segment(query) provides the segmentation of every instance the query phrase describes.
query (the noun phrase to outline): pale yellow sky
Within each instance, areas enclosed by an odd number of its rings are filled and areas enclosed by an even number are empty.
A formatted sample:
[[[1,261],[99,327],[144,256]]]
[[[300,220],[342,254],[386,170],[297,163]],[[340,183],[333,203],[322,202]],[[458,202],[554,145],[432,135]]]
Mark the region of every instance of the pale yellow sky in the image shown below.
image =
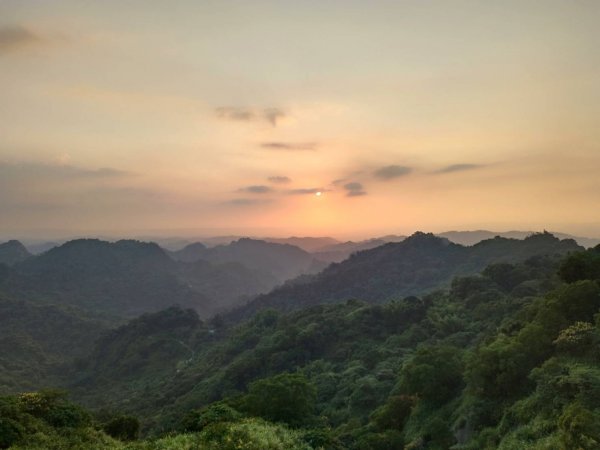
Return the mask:
[[[600,1],[172,1],[54,1],[0,0],[0,236],[100,233],[331,235],[356,238],[382,234],[457,229],[549,229],[600,237]]]

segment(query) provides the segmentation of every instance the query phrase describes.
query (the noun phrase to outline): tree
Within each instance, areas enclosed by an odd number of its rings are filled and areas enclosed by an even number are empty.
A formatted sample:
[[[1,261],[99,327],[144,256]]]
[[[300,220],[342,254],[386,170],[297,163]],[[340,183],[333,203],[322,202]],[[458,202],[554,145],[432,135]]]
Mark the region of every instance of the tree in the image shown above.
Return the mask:
[[[283,373],[270,378],[258,380],[250,384],[249,391],[243,400],[244,408],[250,413],[274,422],[284,422],[291,425],[299,425],[312,415],[315,407],[316,397],[316,389],[313,384],[308,381],[304,375],[297,373]]]
[[[433,346],[429,347],[420,347],[412,358],[402,367],[400,375],[400,384],[402,391],[433,403],[443,403],[456,394],[463,384],[462,373],[463,367],[460,350],[454,347],[446,346]]]
[[[109,421],[108,423],[104,424],[103,429],[107,434],[119,440],[128,441],[137,439],[139,434],[140,424],[137,418],[130,416],[118,416]]]

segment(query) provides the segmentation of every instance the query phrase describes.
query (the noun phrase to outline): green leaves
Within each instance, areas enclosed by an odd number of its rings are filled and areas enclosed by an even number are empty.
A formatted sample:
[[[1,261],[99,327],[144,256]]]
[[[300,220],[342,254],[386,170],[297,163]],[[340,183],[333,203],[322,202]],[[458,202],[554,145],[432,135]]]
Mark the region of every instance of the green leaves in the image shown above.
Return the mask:
[[[316,388],[307,380],[305,376],[298,373],[283,373],[270,378],[258,380],[250,384],[248,393],[243,400],[243,408],[250,414],[261,417],[274,422],[282,422],[292,425],[300,425],[313,415],[316,401]]]

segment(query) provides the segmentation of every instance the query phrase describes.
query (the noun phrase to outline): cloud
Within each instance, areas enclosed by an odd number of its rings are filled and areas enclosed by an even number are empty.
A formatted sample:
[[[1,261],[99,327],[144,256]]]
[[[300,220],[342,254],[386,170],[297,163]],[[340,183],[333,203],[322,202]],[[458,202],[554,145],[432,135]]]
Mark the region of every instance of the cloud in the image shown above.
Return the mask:
[[[59,164],[31,163],[10,163],[0,162],[0,178],[13,178],[26,179],[29,177],[36,180],[43,179],[45,180],[50,179],[64,180],[69,179],[88,179],[109,178],[122,177],[131,175],[133,173],[117,169],[105,167],[96,169],[89,169],[71,165]]]
[[[285,176],[271,176],[267,178],[269,182],[277,184],[286,184],[291,182],[292,181],[289,177]]]
[[[18,50],[27,46],[41,42],[42,40],[39,36],[26,28],[18,25],[11,25],[0,27],[0,54],[6,52],[13,50]]]
[[[351,197],[363,196],[367,195],[367,192],[365,191],[351,191],[347,192],[346,196]]]
[[[226,204],[240,206],[247,206],[260,205],[267,204],[272,202],[272,200],[268,199],[245,198],[235,198],[224,203]]]
[[[274,190],[270,187],[265,185],[251,185],[253,186],[249,186],[239,189],[240,192],[246,192],[256,194],[263,194],[268,193],[273,191]]]
[[[472,170],[477,169],[484,167],[483,165],[475,164],[463,163],[459,163],[461,164],[456,164],[450,165],[436,171],[435,173],[440,174],[450,173],[457,172]]]
[[[217,116],[220,118],[233,121],[249,121],[255,119],[255,113],[251,110],[246,108],[228,107],[220,107],[215,110]]]
[[[412,168],[406,166],[394,165],[390,165],[388,166],[382,167],[378,169],[374,172],[374,176],[382,180],[389,180],[397,178],[408,175],[412,172]]]
[[[215,109],[216,116],[224,120],[235,121],[243,121],[247,122],[254,121],[265,121],[275,127],[276,127],[279,121],[287,116],[287,113],[281,108],[272,107],[259,109],[242,107],[219,107]]]
[[[349,182],[351,183],[346,183],[343,187],[346,191],[346,196],[351,197],[362,196],[367,195],[367,192],[363,190],[365,189],[361,183],[357,182]]]
[[[276,126],[279,119],[285,118],[286,117],[286,113],[282,110],[278,108],[267,108],[262,111],[262,115],[271,125]]]
[[[322,188],[301,188],[297,189],[293,189],[286,192],[290,195],[308,195],[315,194],[318,192],[328,192],[329,190]]]
[[[313,151],[317,149],[317,143],[311,142],[300,143],[278,142],[264,142],[259,145],[263,148],[272,150],[295,151]]]

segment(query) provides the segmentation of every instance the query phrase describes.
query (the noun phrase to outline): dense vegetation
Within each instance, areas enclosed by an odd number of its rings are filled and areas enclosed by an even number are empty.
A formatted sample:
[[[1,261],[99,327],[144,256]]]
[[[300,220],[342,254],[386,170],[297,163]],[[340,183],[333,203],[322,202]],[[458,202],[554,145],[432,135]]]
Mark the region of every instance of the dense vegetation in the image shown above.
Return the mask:
[[[372,303],[379,303],[403,296],[421,295],[437,288],[449,285],[453,277],[480,272],[489,264],[503,262],[510,263],[522,261],[536,255],[562,255],[582,249],[572,240],[560,240],[548,233],[534,234],[523,240],[500,238],[485,240],[471,247],[455,244],[431,234],[416,233],[401,242],[388,244],[353,254],[349,259],[337,264],[333,264],[317,275],[294,280],[279,288],[258,297],[229,315],[233,320],[250,317],[259,310],[267,308],[289,311],[318,304],[339,302],[352,298],[360,299]]]
[[[79,358],[58,381],[85,410],[53,391],[13,395],[0,399],[0,446],[18,448],[243,449],[505,449],[599,449],[600,445],[600,246],[583,252],[572,244],[542,234],[523,244],[497,239],[465,257],[461,248],[443,242],[436,260],[430,236],[419,236],[419,249],[427,255],[414,261],[443,269],[448,260],[463,272],[442,288],[420,296],[389,295],[388,299],[347,300],[316,305],[290,312],[265,309],[233,327],[218,316],[203,322],[194,311],[175,307],[139,317],[103,335],[88,357]],[[478,274],[468,271],[499,255]],[[371,286],[385,293],[393,280]],[[399,267],[409,267],[397,254]],[[413,246],[411,259],[420,254]]]
[[[78,358],[81,358],[92,350],[95,342],[108,328],[108,324],[88,316],[81,311],[52,305],[41,305],[0,295],[0,393],[24,391],[57,382],[59,375]]]

